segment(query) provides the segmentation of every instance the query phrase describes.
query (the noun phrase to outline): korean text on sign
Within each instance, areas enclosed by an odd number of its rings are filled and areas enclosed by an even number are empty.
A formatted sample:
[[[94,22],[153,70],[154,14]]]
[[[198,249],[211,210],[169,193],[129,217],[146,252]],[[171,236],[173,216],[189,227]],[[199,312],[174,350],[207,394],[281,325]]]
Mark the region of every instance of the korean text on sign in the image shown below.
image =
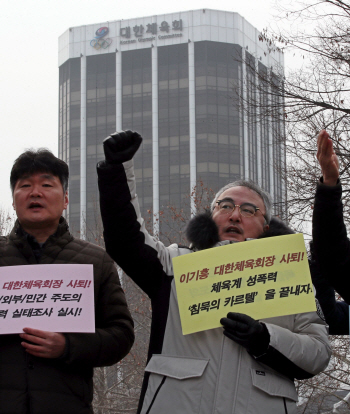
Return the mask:
[[[0,334],[21,333],[24,327],[28,327],[57,332],[95,332],[94,307],[93,265],[68,265],[64,264],[60,265],[37,265],[0,267]]]
[[[230,311],[245,313],[256,319],[260,319],[297,313],[312,311],[316,309],[313,291],[303,237],[301,234],[289,235],[230,244],[178,257],[173,259],[173,265],[183,333],[185,334],[221,326],[219,320]]]

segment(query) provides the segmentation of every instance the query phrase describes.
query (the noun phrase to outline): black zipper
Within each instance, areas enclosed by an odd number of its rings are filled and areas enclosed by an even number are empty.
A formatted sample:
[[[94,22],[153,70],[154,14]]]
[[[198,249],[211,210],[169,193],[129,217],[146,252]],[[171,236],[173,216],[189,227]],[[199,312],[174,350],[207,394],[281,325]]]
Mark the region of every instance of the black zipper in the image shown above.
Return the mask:
[[[153,405],[157,395],[158,394],[166,379],[166,376],[164,376],[162,380],[155,393],[150,405],[146,413],[146,414],[150,414],[149,413]]]

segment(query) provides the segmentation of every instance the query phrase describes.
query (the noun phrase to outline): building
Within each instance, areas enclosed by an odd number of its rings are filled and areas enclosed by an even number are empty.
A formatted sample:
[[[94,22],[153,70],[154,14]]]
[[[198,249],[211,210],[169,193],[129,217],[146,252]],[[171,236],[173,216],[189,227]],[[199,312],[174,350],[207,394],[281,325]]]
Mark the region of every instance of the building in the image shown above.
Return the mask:
[[[270,192],[280,207],[276,213],[283,213],[285,190],[282,177],[285,155],[283,146],[284,126],[280,116],[269,116],[260,121],[258,101],[276,107],[266,86],[266,97],[259,87],[259,74],[271,75],[275,68],[283,68],[283,55],[278,52],[269,52],[265,44],[259,40],[259,32],[237,13],[205,9],[101,23],[68,29],[59,39],[59,156],[69,164],[71,175],[69,184],[70,200],[68,215],[71,228],[84,234],[85,223],[95,219],[98,206],[96,163],[103,158],[102,140],[115,130],[130,129],[140,132],[144,138],[142,149],[138,152],[135,162],[139,198],[142,211],[151,210],[156,214],[167,205],[180,206],[183,198],[191,193],[198,180],[214,190],[237,178],[249,178],[257,182]]]

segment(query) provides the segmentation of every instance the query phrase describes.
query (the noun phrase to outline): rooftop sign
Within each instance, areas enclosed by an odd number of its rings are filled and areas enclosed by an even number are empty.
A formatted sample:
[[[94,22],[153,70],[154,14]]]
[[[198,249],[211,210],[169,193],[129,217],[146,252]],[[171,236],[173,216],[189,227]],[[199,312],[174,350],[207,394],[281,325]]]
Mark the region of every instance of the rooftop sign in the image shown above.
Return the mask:
[[[142,25],[136,25],[131,28],[130,26],[121,27],[119,33],[121,38],[125,38],[127,40],[120,40],[120,45],[140,42],[144,42],[151,41],[155,40],[159,31],[158,39],[165,39],[177,37],[182,37],[182,33],[183,25],[182,19],[179,20],[172,20],[171,25],[166,21],[162,21],[158,27],[158,23],[149,23],[144,26]]]

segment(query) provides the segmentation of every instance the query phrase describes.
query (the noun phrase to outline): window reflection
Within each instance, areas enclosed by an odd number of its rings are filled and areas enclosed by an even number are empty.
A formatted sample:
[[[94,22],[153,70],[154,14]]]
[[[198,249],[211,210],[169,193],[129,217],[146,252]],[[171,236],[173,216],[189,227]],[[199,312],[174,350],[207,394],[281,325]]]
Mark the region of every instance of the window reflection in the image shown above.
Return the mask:
[[[153,204],[152,199],[153,195],[152,152],[152,87],[151,49],[140,49],[142,50],[127,51],[122,53],[122,129],[130,129],[139,132],[143,138],[143,142],[134,159],[135,171],[138,181],[138,196],[142,213],[145,215],[148,210],[153,208]]]
[[[216,190],[231,181],[240,178],[241,172],[241,161],[243,149],[240,138],[240,116],[237,109],[233,107],[231,100],[230,93],[233,84],[239,80],[239,64],[234,57],[242,52],[240,46],[214,42],[195,42],[195,73],[196,107],[197,159],[197,178],[203,181],[205,185]]]
[[[70,202],[66,214],[69,220],[70,227],[76,231],[79,230],[80,221],[79,217],[80,205],[80,99],[81,95],[80,90],[80,58],[76,58],[66,61],[59,69],[59,146],[58,153],[59,157],[69,164],[70,170],[69,186],[70,196]]]

